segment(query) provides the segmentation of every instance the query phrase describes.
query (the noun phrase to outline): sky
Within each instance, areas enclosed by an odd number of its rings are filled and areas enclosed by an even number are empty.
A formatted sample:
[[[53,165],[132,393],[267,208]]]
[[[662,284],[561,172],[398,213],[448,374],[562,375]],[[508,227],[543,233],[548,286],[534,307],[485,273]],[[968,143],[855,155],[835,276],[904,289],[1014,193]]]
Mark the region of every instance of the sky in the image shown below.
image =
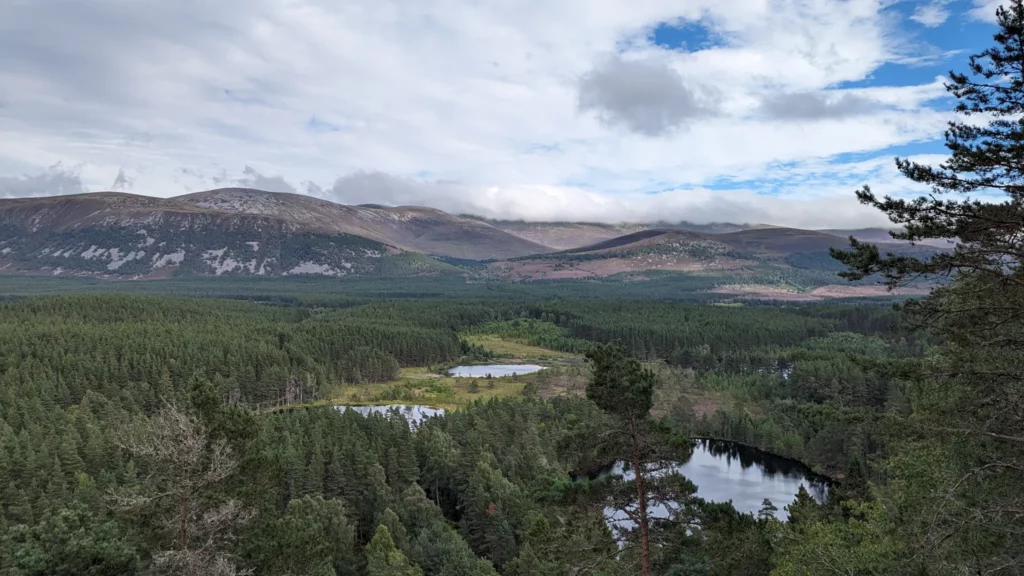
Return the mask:
[[[935,164],[945,157],[942,135],[954,104],[942,85],[950,70],[964,71],[968,55],[992,45],[996,0],[277,0],[0,0],[0,198],[115,190],[165,197],[229,185],[308,194],[343,203],[413,204],[491,217],[532,220],[746,222],[812,228],[885,225],[884,216],[857,203],[853,192],[866,183],[879,193],[911,197],[926,191],[903,178],[893,167],[896,155]]]

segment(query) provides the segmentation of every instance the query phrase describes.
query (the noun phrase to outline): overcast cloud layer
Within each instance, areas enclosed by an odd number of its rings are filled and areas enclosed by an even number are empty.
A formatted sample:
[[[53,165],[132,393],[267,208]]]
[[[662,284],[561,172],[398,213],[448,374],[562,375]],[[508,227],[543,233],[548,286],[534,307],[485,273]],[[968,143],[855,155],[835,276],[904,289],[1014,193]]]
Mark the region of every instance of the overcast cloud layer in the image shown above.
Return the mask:
[[[421,205],[504,218],[579,220],[668,220],[758,222],[807,227],[881,225],[881,216],[857,205],[851,192],[865,182],[883,193],[919,194],[894,171],[891,149],[932,161],[951,106],[942,86],[942,70],[964,67],[961,50],[985,46],[937,47],[919,35],[962,21],[992,21],[997,2],[982,0],[895,2],[891,0],[531,0],[471,3],[453,0],[177,0],[4,1],[0,11],[0,198],[115,189],[163,197],[229,185],[311,194],[339,201]],[[919,72],[905,78],[880,75],[892,65]],[[664,44],[654,30],[678,30],[676,43]],[[934,66],[934,74],[920,75],[920,66]]]

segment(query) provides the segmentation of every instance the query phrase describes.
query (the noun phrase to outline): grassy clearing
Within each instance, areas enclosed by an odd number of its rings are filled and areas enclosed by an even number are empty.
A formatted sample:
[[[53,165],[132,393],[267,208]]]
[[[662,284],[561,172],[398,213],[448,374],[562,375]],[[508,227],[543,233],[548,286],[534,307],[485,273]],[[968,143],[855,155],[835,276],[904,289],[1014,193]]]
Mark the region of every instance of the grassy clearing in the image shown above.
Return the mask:
[[[530,345],[502,338],[496,335],[486,334],[466,334],[462,337],[472,344],[481,346],[500,358],[511,358],[521,360],[558,360],[580,358],[573,354]]]
[[[495,398],[506,398],[521,394],[526,381],[526,377],[484,378],[456,378],[431,373],[425,368],[404,368],[396,381],[371,384],[356,384],[341,386],[335,399],[336,404],[388,404],[393,403],[418,404],[451,410],[466,405],[475,400],[485,400]]]
[[[329,399],[317,404],[346,405],[377,405],[397,403],[422,405],[450,410],[467,405],[473,401],[508,397],[520,395],[530,378],[526,376],[495,378],[455,378],[433,373],[424,367],[402,368],[399,379],[389,382],[357,385],[349,384],[339,386]]]
[[[577,393],[581,387],[581,356],[525,344],[486,334],[463,335],[469,342],[484,347],[500,359],[533,362],[547,366],[546,370],[534,374],[493,378],[456,378],[434,372],[428,367],[403,367],[397,380],[389,382],[366,384],[340,384],[328,395],[328,399],[314,402],[306,405],[356,405],[415,404],[452,410],[469,404],[475,400],[520,396],[528,384],[534,384],[538,394],[545,397]]]
[[[339,385],[327,399],[305,405],[363,405],[414,404],[453,410],[468,405],[475,400],[497,399],[520,396],[528,385],[532,385],[533,393],[542,398],[584,396],[589,370],[579,357],[532,346],[504,341],[496,337],[474,337],[474,343],[508,345],[504,350],[517,352],[515,360],[534,360],[546,365],[546,370],[533,374],[495,378],[455,378],[437,373],[426,367],[409,367],[401,369],[399,378],[390,382],[354,385]],[[670,370],[661,361],[645,364],[660,375],[662,383],[656,391],[652,416],[663,417],[674,409],[680,409],[697,417],[708,416],[719,410],[733,406],[737,401],[727,393],[698,389],[692,373]]]

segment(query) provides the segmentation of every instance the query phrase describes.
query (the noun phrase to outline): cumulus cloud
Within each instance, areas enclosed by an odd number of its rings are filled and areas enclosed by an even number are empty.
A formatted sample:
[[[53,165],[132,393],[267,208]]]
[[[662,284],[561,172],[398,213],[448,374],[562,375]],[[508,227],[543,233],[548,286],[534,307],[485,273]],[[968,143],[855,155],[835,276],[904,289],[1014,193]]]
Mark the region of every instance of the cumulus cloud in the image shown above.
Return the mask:
[[[664,62],[649,60],[626,60],[617,55],[608,58],[582,77],[579,84],[579,107],[582,112],[594,111],[605,124],[624,126],[630,130],[648,136],[658,136],[679,127],[688,121],[712,115],[714,111],[709,100],[700,90],[687,86],[682,76]]]
[[[434,198],[433,206],[442,209],[452,209],[459,205],[466,206],[472,204],[459,197],[468,196],[468,191],[453,183],[425,183],[380,172],[360,171],[338,179],[326,194],[330,200],[345,204],[363,204],[370,203],[394,206],[420,204],[422,198]]]
[[[243,176],[235,181],[239,187],[250,188],[274,192],[297,193],[296,189],[284,179],[284,177],[279,175],[271,176],[266,176],[250,166],[246,165],[243,171]]]
[[[926,27],[937,27],[944,23],[949,17],[950,13],[946,6],[949,0],[934,0],[930,2],[919,4],[913,13],[910,17],[913,20]]]
[[[25,174],[17,176],[0,176],[0,198],[11,198],[62,195],[82,193],[86,191],[83,186],[77,170],[64,168],[61,164],[57,164],[40,173],[32,175]]]
[[[979,20],[992,23],[996,23],[996,13],[998,8],[1007,4],[1005,0],[974,0],[972,9],[968,11],[968,15],[973,18]]]
[[[843,93],[833,95],[823,92],[815,93],[808,92],[804,93],[778,94],[767,96],[760,104],[760,111],[770,117],[785,120],[815,120],[841,118],[867,114],[877,111],[882,108],[879,103],[855,94]]]

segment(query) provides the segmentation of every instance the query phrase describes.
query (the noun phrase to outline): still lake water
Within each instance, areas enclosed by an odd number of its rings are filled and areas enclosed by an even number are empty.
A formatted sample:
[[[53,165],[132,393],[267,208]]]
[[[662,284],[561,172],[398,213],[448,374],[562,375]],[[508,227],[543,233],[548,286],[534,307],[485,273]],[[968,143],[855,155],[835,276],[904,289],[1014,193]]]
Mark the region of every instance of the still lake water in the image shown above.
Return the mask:
[[[694,440],[693,455],[685,462],[674,466],[673,470],[683,475],[697,486],[697,496],[712,502],[731,502],[740,513],[758,513],[764,499],[769,499],[778,509],[774,515],[781,520],[788,520],[788,514],[783,507],[792,503],[801,485],[820,503],[827,497],[829,479],[816,474],[800,462],[775,456],[756,449],[728,442],[709,440]],[[635,476],[625,463],[619,462],[589,476],[619,475],[628,480]],[[621,522],[626,516],[620,512],[606,510],[609,522]],[[667,510],[654,508],[651,513],[658,516],[667,516]]]
[[[501,377],[534,373],[544,369],[542,366],[530,364],[502,365],[493,365],[458,366],[450,369],[448,372],[450,376],[460,378],[484,378],[489,375],[493,377]]]

